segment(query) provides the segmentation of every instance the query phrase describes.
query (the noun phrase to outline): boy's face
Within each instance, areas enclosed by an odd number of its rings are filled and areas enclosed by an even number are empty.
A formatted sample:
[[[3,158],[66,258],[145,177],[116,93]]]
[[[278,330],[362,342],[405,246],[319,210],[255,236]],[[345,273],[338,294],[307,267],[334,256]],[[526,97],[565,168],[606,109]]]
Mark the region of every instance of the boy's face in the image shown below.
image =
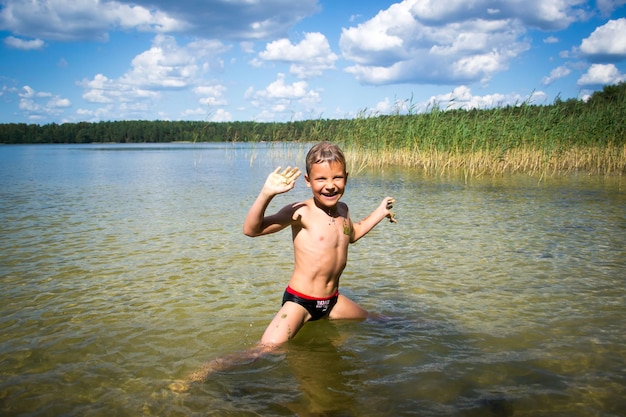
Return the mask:
[[[346,186],[348,174],[345,170],[345,166],[338,162],[324,162],[322,163],[313,164],[308,175],[305,175],[305,180],[308,187],[312,189],[313,197],[321,206],[330,208],[335,206],[343,194]]]

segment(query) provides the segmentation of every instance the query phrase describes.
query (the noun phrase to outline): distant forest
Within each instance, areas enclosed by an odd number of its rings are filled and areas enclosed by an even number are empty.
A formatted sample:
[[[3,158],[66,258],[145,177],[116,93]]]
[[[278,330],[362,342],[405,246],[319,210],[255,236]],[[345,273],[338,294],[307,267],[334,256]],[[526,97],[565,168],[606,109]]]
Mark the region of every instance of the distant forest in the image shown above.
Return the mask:
[[[9,144],[60,144],[105,143],[159,143],[181,141],[223,142],[234,141],[269,140],[289,140],[284,137],[276,137],[278,129],[284,130],[284,125],[273,123],[235,122],[170,121],[149,121],[136,120],[132,121],[105,121],[94,123],[85,122],[57,124],[53,123],[44,125],[28,124],[0,124],[0,143]]]
[[[567,118],[570,124],[585,123],[586,117],[577,117],[592,113],[602,116],[594,123],[604,140],[609,133],[611,142],[624,143],[624,110],[626,106],[626,82],[617,85],[605,86],[603,90],[594,93],[588,101],[572,99],[564,101],[558,97],[552,105],[532,105],[527,103],[491,109],[447,110],[435,106],[426,113],[385,115],[378,115],[363,111],[358,118],[345,120],[321,119],[278,123],[242,122],[163,121],[105,121],[94,123],[85,122],[41,125],[20,123],[0,124],[0,143],[8,144],[103,143],[156,143],[182,141],[194,142],[311,141],[324,139],[335,140],[340,136],[356,134],[364,124],[371,126],[373,122],[382,127],[377,131],[377,135],[389,135],[388,123],[394,120],[394,126],[406,126],[409,130],[427,120],[443,127],[447,125],[459,126],[459,120],[471,122],[473,126],[497,119],[515,120],[517,124],[522,123],[535,125],[539,122],[554,124]],[[371,141],[372,137],[355,138],[356,141]],[[597,128],[611,131],[600,133]],[[559,121],[551,119],[557,113]],[[438,129],[435,125],[431,137]]]

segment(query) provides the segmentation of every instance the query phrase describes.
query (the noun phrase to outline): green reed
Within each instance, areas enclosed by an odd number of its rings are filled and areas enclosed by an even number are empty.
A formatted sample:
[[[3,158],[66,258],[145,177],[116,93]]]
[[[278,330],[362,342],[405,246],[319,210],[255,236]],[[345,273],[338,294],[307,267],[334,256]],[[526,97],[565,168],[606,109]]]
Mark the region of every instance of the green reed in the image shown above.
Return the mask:
[[[626,128],[623,122],[626,118],[626,82],[615,86],[606,87],[586,102],[575,100],[562,101],[558,99],[551,105],[533,105],[529,103],[491,109],[447,110],[434,106],[424,113],[401,115],[378,115],[364,110],[355,118],[348,120],[315,120],[288,124],[293,139],[306,141],[329,140],[342,144],[350,158],[352,170],[368,167],[402,166],[415,167],[434,174],[461,172],[467,176],[521,172],[540,176],[580,172],[605,175],[623,175],[626,171]]]

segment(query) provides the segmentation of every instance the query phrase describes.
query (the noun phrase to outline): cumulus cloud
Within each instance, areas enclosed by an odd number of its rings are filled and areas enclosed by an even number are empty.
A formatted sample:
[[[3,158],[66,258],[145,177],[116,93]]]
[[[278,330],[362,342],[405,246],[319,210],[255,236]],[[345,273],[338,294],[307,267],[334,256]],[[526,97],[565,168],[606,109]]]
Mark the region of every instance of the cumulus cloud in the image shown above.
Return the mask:
[[[203,119],[207,121],[218,122],[227,122],[233,120],[231,113],[223,109],[217,109],[213,111],[209,109],[201,107],[198,107],[194,109],[188,109],[182,112],[181,115],[183,119],[194,118],[199,118]]]
[[[205,84],[204,75],[210,71],[221,71],[223,63],[218,56],[230,48],[217,41],[194,41],[180,47],[173,37],[166,35],[158,35],[154,38],[151,48],[135,56],[128,71],[118,78],[110,78],[103,74],[97,74],[91,79],[85,79],[78,83],[84,90],[82,97],[88,102],[103,105],[114,105],[126,111],[144,111],[154,106],[164,93],[181,90],[191,90],[200,97],[199,102],[206,105],[221,105],[227,103],[222,96],[225,90],[222,86],[210,86]],[[135,102],[135,107],[130,106]]]
[[[210,68],[221,69],[222,64],[219,58],[212,60],[212,58],[229,49],[217,41],[199,41],[190,43],[184,47],[180,47],[172,36],[158,35],[154,38],[152,48],[136,56],[131,63],[131,69],[123,76],[121,81],[126,84],[131,84],[153,89],[186,88],[195,83],[202,72]]]
[[[210,120],[216,122],[225,122],[232,121],[232,117],[231,113],[223,109],[217,109],[215,112],[210,115]]]
[[[617,62],[626,59],[626,18],[620,18],[620,19],[608,21],[605,25],[598,27],[588,38],[584,38],[579,48],[582,56],[593,62]]]
[[[147,90],[136,85],[128,84],[116,79],[110,79],[102,74],[98,74],[91,80],[84,80],[79,83],[86,91],[81,95],[87,102],[104,104],[115,103],[133,102],[137,100],[146,100],[155,99],[159,96],[158,92]]]
[[[37,121],[49,116],[57,116],[62,114],[62,110],[71,106],[70,100],[48,92],[37,91],[26,84],[18,93],[20,99],[18,108],[28,115],[27,117],[32,121]]]
[[[3,40],[6,45],[11,48],[25,50],[31,50],[42,49],[44,46],[44,42],[40,39],[27,40],[21,39],[13,36],[9,36]]]
[[[593,85],[598,86],[616,84],[625,80],[626,78],[618,69],[614,64],[592,64],[586,73],[581,76],[577,83],[582,86],[586,86]]]
[[[312,111],[314,107],[320,100],[320,95],[318,91],[311,89],[306,81],[298,81],[290,84],[285,81],[285,74],[279,73],[276,80],[271,83],[265,88],[260,90],[256,90],[251,87],[246,91],[245,98],[249,100],[254,107],[265,109],[259,117],[263,119],[272,119],[278,114],[283,115],[292,109],[292,104],[296,103],[302,106],[306,109]]]
[[[546,99],[545,93],[538,91],[529,96],[523,96],[517,93],[509,94],[490,94],[482,96],[473,95],[470,88],[463,85],[456,88],[450,93],[433,96],[426,102],[425,107],[430,108],[436,106],[447,109],[463,109],[467,110],[472,109],[491,108],[512,105],[519,105],[526,102],[535,104]]]
[[[199,103],[208,106],[212,106],[227,105],[228,103],[226,99],[223,96],[227,89],[224,85],[202,85],[193,89],[193,91],[196,95],[200,96]]]
[[[566,65],[562,65],[552,70],[549,76],[543,78],[542,82],[544,85],[548,85],[552,83],[556,80],[567,76],[571,73],[571,69]]]
[[[375,114],[396,114],[411,113],[411,114],[428,112],[435,108],[446,110],[460,109],[464,110],[494,108],[494,107],[517,106],[526,103],[536,104],[545,102],[547,95],[541,91],[536,91],[529,95],[523,95],[515,93],[505,94],[496,93],[482,96],[478,95],[474,95],[469,87],[465,85],[460,85],[447,93],[434,95],[424,101],[417,103],[397,100],[392,103],[388,98],[378,103],[375,108]]]
[[[153,99],[157,97],[160,91],[167,90],[188,88],[196,86],[201,82],[201,75],[209,69],[221,66],[221,61],[214,59],[216,55],[229,49],[217,41],[206,41],[192,42],[185,46],[179,46],[173,37],[164,35],[157,35],[153,41],[152,47],[138,55],[132,60],[130,70],[117,79],[110,79],[102,74],[98,74],[91,80],[84,80],[79,84],[86,90],[83,96],[87,101],[99,103],[110,103],[116,101],[129,101],[137,99]]]
[[[271,39],[285,36],[290,29],[299,21],[317,11],[317,0],[269,0],[259,1],[239,0],[235,1],[221,0],[207,0],[199,1],[181,0],[177,1],[165,0],[138,0],[133,2],[124,0],[123,3],[143,5],[147,9],[156,8],[177,21],[185,22],[188,32],[204,38],[219,38],[233,40],[244,40]]]
[[[0,29],[24,36],[61,41],[94,40],[99,40],[103,41],[108,39],[108,31],[116,29],[128,30],[135,29],[144,31],[167,32],[182,30],[188,25],[184,22],[170,17],[160,10],[149,7],[143,7],[133,2],[124,3],[115,1],[93,0],[88,1],[56,0],[27,1],[17,0],[4,0],[2,9],[0,9]]]
[[[503,10],[488,9],[487,5],[500,4],[501,8],[509,7],[507,2],[484,2],[485,8],[477,7],[474,2],[458,1],[451,2],[407,0],[393,5],[362,24],[342,30],[340,45],[344,57],[356,64],[345,69],[364,84],[417,83],[452,84],[462,82],[487,81],[496,73],[507,69],[511,60],[531,47],[524,37],[526,29],[521,19],[512,17]]]
[[[290,72],[300,78],[308,78],[321,75],[324,70],[333,69],[338,56],[332,52],[327,39],[323,34],[315,32],[316,33],[306,33],[304,39],[296,45],[292,44],[288,39],[282,39],[268,43],[265,50],[258,54],[260,59],[268,61],[276,61],[290,63]]]
[[[106,41],[111,30],[127,30],[150,31],[161,33],[184,32],[206,38],[219,38],[235,40],[258,39],[269,39],[284,35],[296,22],[316,11],[316,0],[302,0],[295,2],[289,0],[241,1],[210,0],[200,1],[140,0],[132,1],[120,0],[116,1],[102,0],[42,0],[34,1],[12,0],[3,0],[0,10],[0,29],[24,36],[63,41],[90,40]]]
[[[586,0],[474,0],[470,1],[462,0],[416,0],[411,2],[411,10],[417,20],[436,26],[442,24],[469,19],[476,19],[519,20],[525,25],[544,30],[553,30],[566,28],[571,23],[585,16]]]

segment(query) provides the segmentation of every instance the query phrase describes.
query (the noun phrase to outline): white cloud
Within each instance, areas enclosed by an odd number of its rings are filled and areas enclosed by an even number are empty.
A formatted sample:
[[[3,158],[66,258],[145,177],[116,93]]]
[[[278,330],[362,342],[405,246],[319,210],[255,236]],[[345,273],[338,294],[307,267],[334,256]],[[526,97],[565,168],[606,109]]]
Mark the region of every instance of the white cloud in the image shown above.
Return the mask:
[[[591,35],[583,40],[580,46],[580,51],[583,56],[593,62],[617,62],[626,59],[626,18],[621,18],[616,20],[609,20],[606,24],[595,29]]]
[[[547,98],[546,93],[539,91],[535,91],[531,96],[524,96],[515,93],[509,94],[501,94],[499,93],[480,96],[473,95],[469,87],[463,85],[455,88],[451,93],[432,96],[425,102],[420,105],[420,110],[424,111],[433,108],[435,105],[444,110],[455,109],[463,109],[467,110],[519,105],[523,103],[540,104]]]
[[[83,94],[83,98],[89,102],[96,103],[109,103],[113,102],[113,98],[109,97],[108,90],[114,91],[113,82],[108,79],[107,77],[102,74],[97,74],[92,81],[84,80],[81,82],[82,87],[89,89]]]
[[[232,114],[224,109],[211,110],[204,107],[198,107],[194,109],[187,109],[181,113],[181,117],[184,119],[192,118],[196,119],[200,118],[207,121],[218,122],[225,122],[232,121]]]
[[[54,97],[48,102],[48,106],[52,108],[66,108],[71,106],[71,103],[69,99],[58,97]]]
[[[413,96],[411,99],[401,100],[397,99],[392,103],[389,98],[385,98],[385,100],[378,102],[375,107],[376,114],[414,114],[416,111],[416,103],[413,102]]]
[[[83,93],[83,98],[89,102],[96,103],[118,103],[121,105],[138,100],[156,100],[159,96],[158,92],[145,89],[135,85],[108,78],[102,74],[97,74],[93,80],[84,80],[78,84],[87,90]]]
[[[187,24],[151,7],[142,7],[133,2],[104,1],[94,0],[89,1],[55,0],[25,1],[19,0],[3,0],[3,6],[0,10],[0,29],[7,30],[19,35],[44,39],[65,41],[88,40],[108,40],[108,31],[116,29],[128,30],[135,29],[144,31],[167,32],[183,30]]]
[[[174,38],[169,36],[157,35],[154,40],[151,48],[136,56],[131,63],[132,68],[120,80],[123,84],[134,85],[154,89],[185,88],[194,82],[201,70],[201,64],[196,58],[194,52],[198,49],[191,46],[187,48],[178,46]]]
[[[17,93],[20,98],[18,108],[26,114],[29,120],[34,121],[41,120],[48,116],[58,116],[62,114],[62,110],[71,106],[71,102],[69,99],[60,97],[49,92],[42,92],[34,90],[31,86],[26,85]]]
[[[133,28],[141,31],[168,32],[173,32],[180,31],[190,28],[188,24],[182,20],[177,19],[170,16],[161,10],[152,8],[149,4],[145,7],[137,6],[135,2],[113,2],[99,3],[103,6],[104,20],[112,23],[123,28]]]
[[[187,109],[182,112],[181,115],[183,118],[187,118],[191,117],[196,118],[199,116],[203,116],[207,115],[207,108],[198,107],[194,109]]]
[[[3,0],[0,10],[0,30],[6,30],[19,35],[44,39],[68,41],[83,40],[108,40],[110,30],[133,30],[163,33],[185,32],[206,38],[219,38],[237,40],[268,39],[283,35],[298,21],[316,11],[317,0],[302,0],[295,2],[287,0],[245,1],[206,0],[200,1],[141,0],[128,1],[124,0],[111,1],[99,0],[41,0],[35,1],[13,0]]]
[[[562,65],[552,70],[549,76],[543,78],[542,82],[544,85],[548,85],[552,83],[556,80],[567,76],[571,73],[571,69],[566,65]]]
[[[182,8],[179,2],[173,2],[169,0],[137,0],[136,3],[142,4],[148,8],[155,7],[167,14],[187,23],[192,28],[191,33],[204,38],[219,38],[233,40],[247,40],[272,39],[286,35],[291,28],[302,19],[315,13],[318,7],[317,0],[301,0],[297,1],[287,0],[240,0],[234,1],[214,0],[192,1],[186,2]]]
[[[524,103],[541,104],[548,98],[544,92],[536,91],[530,96],[524,96],[515,93],[507,94],[494,93],[482,96],[474,95],[469,87],[465,85],[461,85],[447,93],[434,95],[424,101],[417,103],[396,100],[393,104],[388,98],[376,104],[374,115],[383,114],[411,114],[428,112],[435,108],[443,110],[450,110],[461,109],[465,110],[494,108],[498,107],[513,106],[517,106]]]
[[[410,44],[406,45],[404,39],[408,41],[413,38],[413,44],[416,44],[415,50],[418,46],[426,47],[426,45],[420,45],[418,42],[428,35],[414,18],[410,10],[410,4],[403,2],[391,6],[386,10],[381,11],[373,18],[357,26],[342,30],[340,45],[344,58],[355,62],[359,65],[369,65],[373,64],[388,65],[409,57]]]
[[[277,113],[283,116],[288,112],[293,110],[293,105],[297,104],[304,107],[305,110],[312,111],[315,109],[315,105],[320,102],[320,95],[318,91],[310,89],[306,81],[298,81],[290,84],[285,82],[285,74],[279,73],[276,80],[268,85],[265,89],[260,90],[256,90],[252,87],[248,88],[245,94],[245,98],[249,100],[254,107],[260,108],[264,108],[261,118],[266,119],[276,117]],[[269,107],[270,112],[266,111]]]
[[[224,85],[206,85],[204,86],[198,86],[193,90],[196,95],[201,96],[199,100],[200,104],[208,106],[214,106],[227,105],[228,103],[226,99],[223,96],[227,89]]]
[[[321,75],[324,70],[333,69],[335,61],[339,58],[333,53],[326,38],[323,34],[315,32],[316,33],[306,33],[304,39],[295,46],[287,39],[281,39],[267,44],[265,50],[259,53],[259,58],[268,61],[275,61],[291,63],[290,72],[300,78],[308,78]]]
[[[83,88],[83,99],[93,104],[112,106],[117,113],[114,118],[132,117],[137,118],[145,118],[149,114],[156,114],[164,93],[175,91],[192,91],[199,96],[198,102],[205,106],[218,106],[228,104],[224,96],[226,87],[218,85],[207,85],[204,77],[209,71],[222,72],[224,63],[219,55],[230,49],[219,41],[197,40],[181,46],[172,36],[159,34],[152,40],[152,46],[134,57],[128,70],[118,78],[110,78],[103,74],[97,74],[91,79],[85,79],[77,84]],[[110,111],[101,114],[110,114]]]
[[[216,122],[225,122],[232,121],[232,117],[231,113],[228,112],[223,109],[218,109],[213,113],[211,113],[210,118],[211,121]]]
[[[254,94],[256,98],[260,97],[272,99],[287,99],[291,100],[303,98],[307,93],[308,83],[304,81],[295,82],[291,84],[286,84],[284,74],[278,74],[277,80],[271,83],[263,90],[258,91]]]
[[[547,44],[554,44],[559,42],[559,40],[557,37],[553,36],[548,36],[548,37],[543,39],[543,42]]]
[[[449,84],[462,82],[487,81],[496,73],[507,69],[511,60],[531,47],[523,37],[526,29],[519,20],[500,18],[501,13],[486,12],[481,15],[467,12],[468,2],[437,2],[406,0],[380,12],[372,19],[355,27],[342,30],[340,45],[344,58],[356,63],[345,70],[352,74],[361,82],[367,84],[383,84],[413,82],[422,83]]]
[[[388,97],[387,97],[382,101],[378,102],[375,106],[374,109],[375,114],[387,114],[391,112],[392,105]]]
[[[23,86],[23,92],[17,94],[21,97],[24,98],[31,98],[35,96],[36,94],[35,90],[30,87],[31,86],[25,85],[27,86]]]
[[[9,36],[3,40],[6,45],[11,48],[25,50],[32,50],[41,49],[44,47],[44,43],[41,39],[27,40],[21,39],[13,36]]]
[[[172,36],[158,35],[154,38],[151,48],[135,56],[128,71],[117,79],[111,79],[103,74],[96,74],[92,80],[84,80],[78,84],[84,88],[83,98],[89,102],[104,104],[114,104],[127,111],[137,111],[155,106],[163,92],[190,89],[201,96],[200,102],[204,104],[219,105],[227,103],[222,96],[225,90],[222,86],[205,86],[203,76],[210,70],[222,70],[223,62],[216,56],[229,48],[217,41],[195,41],[180,47]],[[129,107],[132,102],[138,103],[136,107]]]
[[[587,85],[599,85],[597,86],[616,84],[626,79],[626,78],[618,69],[614,64],[592,64],[586,73],[581,76],[577,83],[577,84],[582,86]]]
[[[226,91],[226,87],[222,85],[201,85],[203,86],[198,86],[193,89],[193,92],[198,95],[203,96],[221,97],[224,93]]]
[[[562,29],[585,16],[586,0],[450,0],[446,1],[436,0],[414,0],[406,2],[411,4],[411,11],[415,16],[417,20],[436,26],[457,21],[479,19],[518,20],[524,24],[544,30]]]

